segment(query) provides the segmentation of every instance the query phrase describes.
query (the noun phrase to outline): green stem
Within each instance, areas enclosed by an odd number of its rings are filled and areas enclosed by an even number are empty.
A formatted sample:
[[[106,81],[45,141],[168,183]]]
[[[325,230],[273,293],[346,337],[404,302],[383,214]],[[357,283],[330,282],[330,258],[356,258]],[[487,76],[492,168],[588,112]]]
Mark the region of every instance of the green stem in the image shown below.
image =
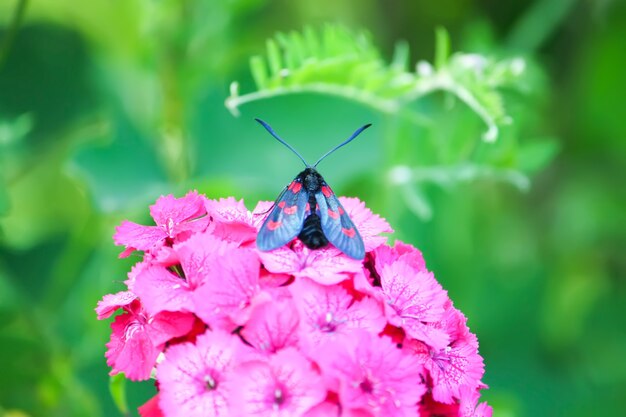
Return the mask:
[[[0,68],[1,68],[8,55],[12,45],[21,25],[27,8],[28,0],[18,0],[13,17],[10,23],[6,34],[0,43]]]
[[[186,111],[180,77],[181,67],[186,62],[185,51],[187,46],[183,44],[179,33],[167,33],[161,53],[161,80],[164,97],[160,135],[160,153],[170,180],[174,182],[181,182],[187,179],[190,173],[190,157],[188,133],[185,128],[185,117]],[[175,27],[184,27],[184,23],[189,19],[188,12],[188,2],[184,1],[179,4],[177,12],[177,18],[180,24]]]

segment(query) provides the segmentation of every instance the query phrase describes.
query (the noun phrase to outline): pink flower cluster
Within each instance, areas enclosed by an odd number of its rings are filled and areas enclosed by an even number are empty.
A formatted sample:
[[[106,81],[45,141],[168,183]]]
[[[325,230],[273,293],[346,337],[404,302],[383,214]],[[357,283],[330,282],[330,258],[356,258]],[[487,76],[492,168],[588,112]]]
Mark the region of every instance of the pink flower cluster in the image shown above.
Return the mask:
[[[149,209],[156,226],[145,226],[124,220],[114,235],[115,244],[126,246],[121,258],[139,249],[144,257],[129,272],[125,291],[104,296],[96,308],[99,320],[115,315],[106,357],[112,374],[123,372],[131,381],[155,377],[159,393],[140,408],[142,417],[256,416],[260,417],[491,416],[492,410],[486,403],[478,404],[484,367],[476,336],[469,331],[464,317],[426,267],[420,251],[401,241],[390,247],[381,233],[392,233],[389,224],[352,197],[339,199],[361,234],[368,254],[362,262],[349,258],[332,246],[310,251],[298,240],[272,252],[258,252],[254,243],[264,215],[272,204],[263,201],[251,212],[233,198],[214,201],[192,191],[182,198],[161,197]]]

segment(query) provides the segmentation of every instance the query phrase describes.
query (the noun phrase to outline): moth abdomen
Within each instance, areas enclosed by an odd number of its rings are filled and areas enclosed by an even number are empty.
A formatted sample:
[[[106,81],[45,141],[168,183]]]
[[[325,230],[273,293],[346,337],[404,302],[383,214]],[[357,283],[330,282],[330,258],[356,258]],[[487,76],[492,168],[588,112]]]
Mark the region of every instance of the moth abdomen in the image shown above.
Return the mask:
[[[322,229],[320,217],[315,213],[311,213],[305,220],[298,237],[304,245],[311,249],[317,249],[325,246],[328,244],[328,240],[325,235]]]

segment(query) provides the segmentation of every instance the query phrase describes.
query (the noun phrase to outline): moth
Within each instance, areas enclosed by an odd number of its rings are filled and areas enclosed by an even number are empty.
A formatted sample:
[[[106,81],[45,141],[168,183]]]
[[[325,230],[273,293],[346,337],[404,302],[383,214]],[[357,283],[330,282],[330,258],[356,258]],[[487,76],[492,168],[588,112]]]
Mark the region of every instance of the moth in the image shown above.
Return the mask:
[[[256,238],[257,248],[263,251],[271,251],[288,243],[296,237],[308,248],[317,249],[326,246],[329,242],[349,257],[359,260],[363,259],[365,255],[364,243],[357,229],[332,190],[316,169],[317,165],[328,156],[357,137],[364,130],[372,125],[367,124],[359,128],[346,140],[330,150],[325,154],[313,165],[309,165],[299,153],[290,145],[278,136],[268,124],[259,119],[255,119],[276,139],[298,156],[305,166],[304,170],[298,174],[292,182],[280,193]]]

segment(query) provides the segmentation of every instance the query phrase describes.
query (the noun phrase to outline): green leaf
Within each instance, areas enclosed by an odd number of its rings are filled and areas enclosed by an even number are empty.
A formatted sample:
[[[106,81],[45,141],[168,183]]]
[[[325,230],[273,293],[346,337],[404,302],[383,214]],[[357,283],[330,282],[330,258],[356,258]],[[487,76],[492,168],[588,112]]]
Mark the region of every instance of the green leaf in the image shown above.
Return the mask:
[[[109,389],[113,400],[116,406],[120,412],[124,415],[129,415],[129,409],[127,401],[126,388],[126,379],[123,374],[119,373],[110,377],[109,384]]]

